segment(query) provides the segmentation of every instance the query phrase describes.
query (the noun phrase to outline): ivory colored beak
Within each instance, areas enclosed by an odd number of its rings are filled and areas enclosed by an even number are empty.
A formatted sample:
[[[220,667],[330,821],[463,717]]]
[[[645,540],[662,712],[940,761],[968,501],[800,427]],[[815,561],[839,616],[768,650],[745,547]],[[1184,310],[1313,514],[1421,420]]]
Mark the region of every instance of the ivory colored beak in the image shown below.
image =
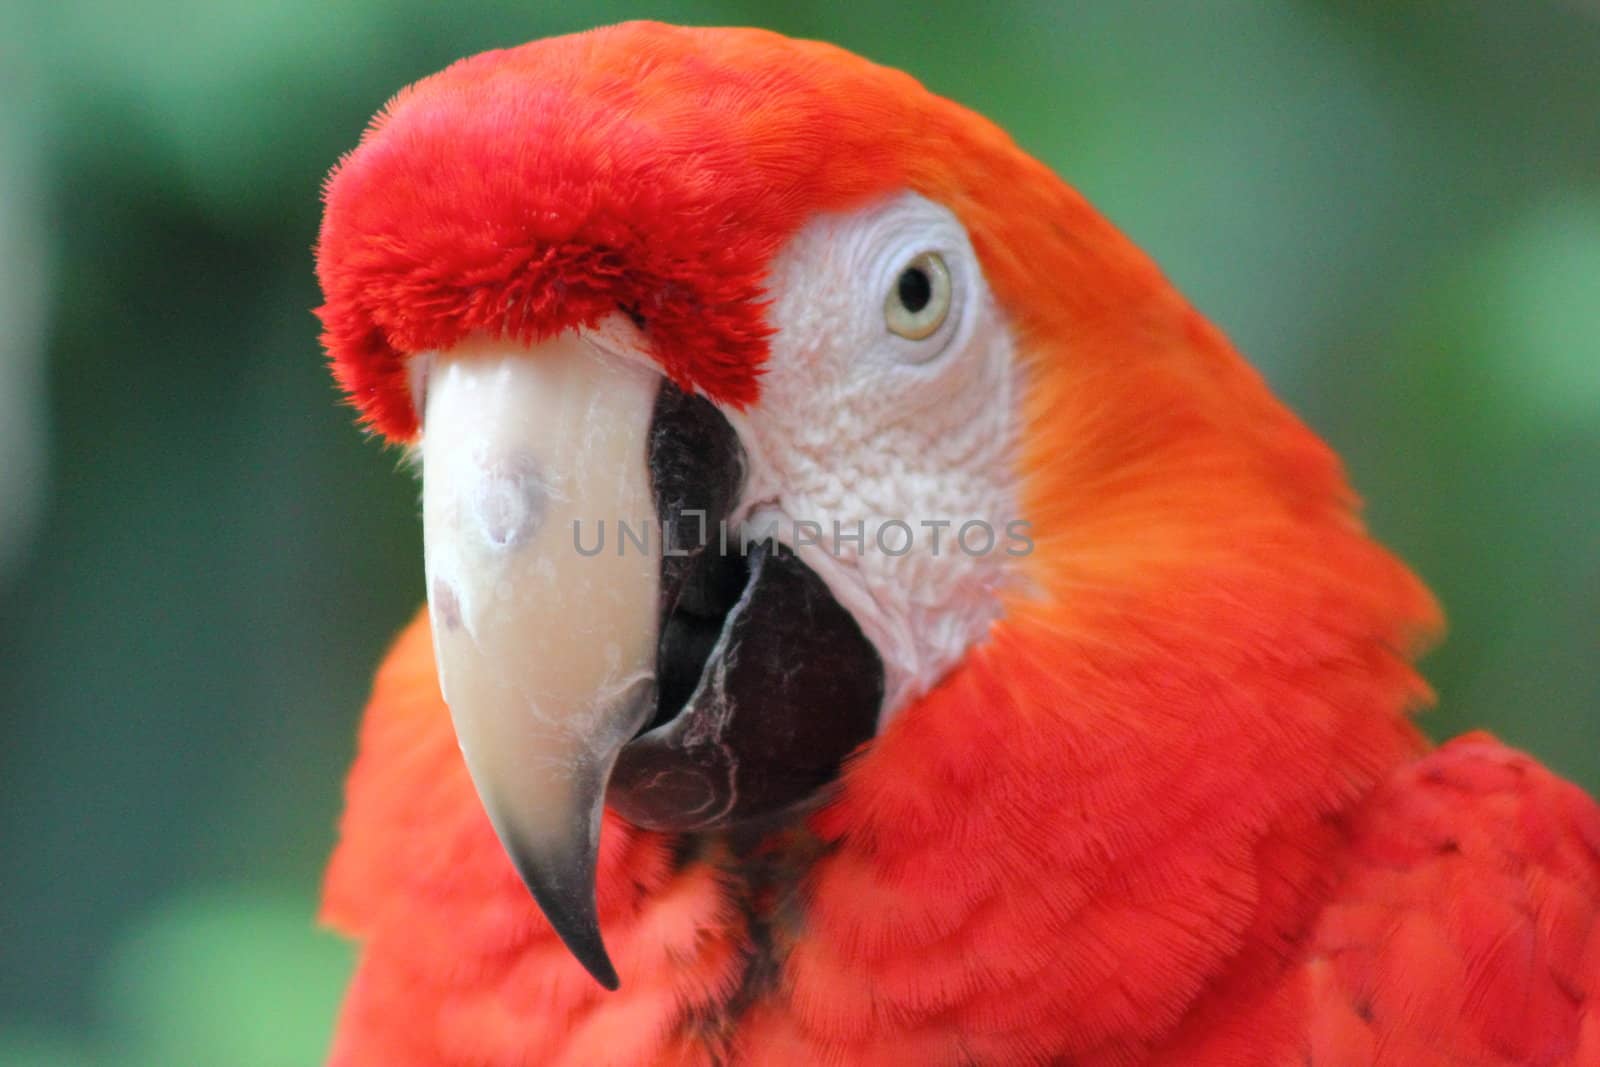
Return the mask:
[[[614,990],[619,982],[600,935],[594,885],[604,792],[618,752],[646,721],[654,705],[660,561],[645,551],[617,552],[616,522],[654,525],[656,516],[648,465],[648,436],[660,377],[648,366],[605,352],[575,332],[531,348],[507,342],[472,341],[433,357],[422,436],[424,529],[428,599],[440,682],[472,780],[505,849],[560,937],[601,984]],[[609,528],[607,551],[593,552],[601,521]]]

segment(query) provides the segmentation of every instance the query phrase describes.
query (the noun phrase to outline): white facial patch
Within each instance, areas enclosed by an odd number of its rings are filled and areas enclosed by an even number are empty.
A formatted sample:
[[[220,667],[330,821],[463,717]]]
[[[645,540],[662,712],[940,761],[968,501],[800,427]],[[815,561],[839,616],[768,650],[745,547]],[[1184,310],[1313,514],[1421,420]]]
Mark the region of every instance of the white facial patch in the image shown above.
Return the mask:
[[[749,477],[739,520],[792,547],[855,618],[884,660],[886,692],[881,724],[931,687],[983,637],[1000,612],[999,590],[1031,542],[1018,506],[1015,464],[1019,420],[1014,339],[986,284],[964,229],[949,209],[909,192],[859,211],[817,217],[776,258],[769,281],[774,336],[759,403],[747,412],[727,412],[748,453]],[[931,252],[948,273],[949,309],[933,332],[914,340],[928,321],[925,300],[943,299],[945,279],[905,274]]]

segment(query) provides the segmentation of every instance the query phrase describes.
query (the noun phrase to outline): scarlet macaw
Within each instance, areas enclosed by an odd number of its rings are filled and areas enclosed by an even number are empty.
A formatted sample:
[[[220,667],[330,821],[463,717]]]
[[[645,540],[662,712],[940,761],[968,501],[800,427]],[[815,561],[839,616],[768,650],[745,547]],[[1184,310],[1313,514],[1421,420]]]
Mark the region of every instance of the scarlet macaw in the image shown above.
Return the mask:
[[[337,379],[370,427],[421,457],[428,602],[379,671],[326,889],[325,917],[363,945],[331,1058],[336,1065],[687,1064],[1600,1064],[1600,810],[1580,791],[1482,733],[1431,749],[1407,717],[1430,696],[1410,663],[1440,621],[1423,585],[1365,532],[1339,462],[1127,239],[995,126],[898,74],[831,47],[761,32],[634,23],[472,57],[398,94],[330,178],[318,254],[326,344]]]

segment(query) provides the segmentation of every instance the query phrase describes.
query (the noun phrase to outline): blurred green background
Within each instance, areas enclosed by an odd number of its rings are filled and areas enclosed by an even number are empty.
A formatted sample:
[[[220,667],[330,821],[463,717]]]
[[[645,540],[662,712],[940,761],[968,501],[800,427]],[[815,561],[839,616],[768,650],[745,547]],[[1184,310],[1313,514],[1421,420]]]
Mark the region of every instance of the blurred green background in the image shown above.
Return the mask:
[[[1452,614],[1452,639],[1427,664],[1443,703],[1425,722],[1438,736],[1485,724],[1594,790],[1600,777],[1600,8],[1586,2],[1058,4],[1044,0],[769,5],[765,3],[389,3],[8,0],[0,9],[0,708],[0,1063],[12,1067],[264,1067],[317,1062],[352,957],[311,921],[363,692],[384,645],[422,598],[415,485],[337,404],[316,343],[312,259],[321,177],[392,91],[466,53],[639,15],[702,23],[755,23],[836,42],[901,68],[997,119],[1132,234],[1348,460],[1377,530],[1430,580]]]

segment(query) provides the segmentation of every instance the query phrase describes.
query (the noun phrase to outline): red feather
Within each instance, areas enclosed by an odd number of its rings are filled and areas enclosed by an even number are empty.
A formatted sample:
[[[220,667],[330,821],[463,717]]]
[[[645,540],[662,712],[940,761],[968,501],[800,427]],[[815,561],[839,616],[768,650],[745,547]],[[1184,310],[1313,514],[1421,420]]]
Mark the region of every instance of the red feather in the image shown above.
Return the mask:
[[[1440,622],[1423,586],[1365,533],[1338,461],[1129,242],[994,126],[895,74],[832,48],[762,33],[633,24],[470,59],[400,95],[331,180],[319,256],[327,343],[339,379],[374,427],[400,439],[415,433],[403,359],[478,331],[537,338],[627,305],[646,318],[663,368],[726,404],[756,403],[766,338],[761,287],[769,257],[808,217],[909,187],[949,206],[965,224],[1028,361],[1022,492],[1036,545],[1018,594],[987,641],[853,760],[827,806],[752,849],[645,834],[608,815],[600,865],[600,915],[624,988],[605,995],[564,952],[504,857],[466,778],[437,687],[424,619],[405,634],[376,683],[327,890],[326,916],[365,945],[333,1058],[338,1065],[680,1063],[909,1064],[1600,1063],[1600,833],[1592,801],[1482,737],[1429,753],[1406,716],[1429,697],[1409,660]]]

